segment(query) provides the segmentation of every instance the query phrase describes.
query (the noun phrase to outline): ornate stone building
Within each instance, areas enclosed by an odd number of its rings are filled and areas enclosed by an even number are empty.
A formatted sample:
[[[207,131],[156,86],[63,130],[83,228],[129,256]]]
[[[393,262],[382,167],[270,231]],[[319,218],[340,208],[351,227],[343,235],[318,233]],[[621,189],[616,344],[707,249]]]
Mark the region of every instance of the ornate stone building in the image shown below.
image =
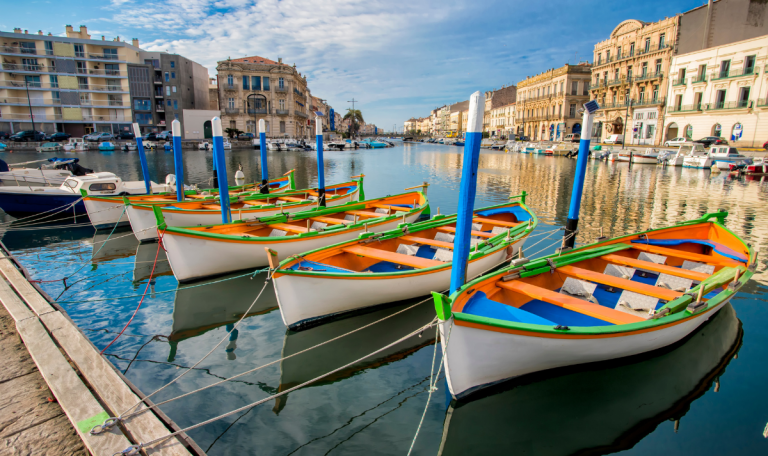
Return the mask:
[[[678,33],[679,15],[656,22],[648,23],[637,20],[625,20],[616,27],[609,38],[595,45],[590,90],[592,98],[597,100],[601,108],[595,118],[596,124],[592,135],[599,140],[614,134],[625,134],[625,124],[630,123],[630,132],[625,137],[626,144],[657,144],[661,141],[665,99],[670,79],[669,69]]]
[[[530,77],[517,84],[516,123],[519,127],[518,134],[527,136],[534,140],[543,140],[556,141],[561,140],[569,133],[580,133],[582,128],[581,119],[576,113],[582,104],[589,100],[588,90],[591,73],[591,65],[587,63],[580,63],[576,65],[567,64],[562,67],[549,70],[539,75]]]
[[[243,131],[258,134],[258,120],[265,119],[268,138],[299,138],[309,139],[314,136],[310,117],[314,117],[311,110],[311,95],[307,85],[306,76],[302,76],[295,67],[283,63],[281,58],[277,62],[258,56],[223,60],[217,63],[219,101],[222,112],[222,123],[224,128],[236,128]]]

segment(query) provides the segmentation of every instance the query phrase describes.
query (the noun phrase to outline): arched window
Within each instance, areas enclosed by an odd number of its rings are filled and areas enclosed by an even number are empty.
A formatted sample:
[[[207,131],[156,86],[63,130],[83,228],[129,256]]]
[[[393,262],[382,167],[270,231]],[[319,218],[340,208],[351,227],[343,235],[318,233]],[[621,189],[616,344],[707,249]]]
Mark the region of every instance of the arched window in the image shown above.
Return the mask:
[[[722,133],[722,128],[721,124],[717,123],[712,128],[712,136],[719,137],[721,137]]]
[[[666,140],[671,140],[677,137],[678,135],[678,125],[674,122],[673,122],[668,125],[667,129]]]
[[[685,131],[685,137],[688,139],[692,139],[693,129],[692,124],[691,126],[690,124],[686,126]]]

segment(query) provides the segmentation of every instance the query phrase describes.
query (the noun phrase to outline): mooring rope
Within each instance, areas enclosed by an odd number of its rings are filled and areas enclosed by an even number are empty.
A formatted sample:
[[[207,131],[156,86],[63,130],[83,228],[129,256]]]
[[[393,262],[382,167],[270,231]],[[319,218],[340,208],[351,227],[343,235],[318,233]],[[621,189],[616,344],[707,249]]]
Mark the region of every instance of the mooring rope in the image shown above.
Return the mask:
[[[21,220],[25,220],[29,218],[34,217],[54,211],[58,211],[54,213],[42,218],[30,221],[29,223],[34,223],[57,214],[75,205],[84,199],[82,197],[77,200],[69,204],[63,206],[39,213],[33,214],[29,216],[18,219],[8,222],[0,223],[0,227],[5,227],[10,226],[15,223]]]

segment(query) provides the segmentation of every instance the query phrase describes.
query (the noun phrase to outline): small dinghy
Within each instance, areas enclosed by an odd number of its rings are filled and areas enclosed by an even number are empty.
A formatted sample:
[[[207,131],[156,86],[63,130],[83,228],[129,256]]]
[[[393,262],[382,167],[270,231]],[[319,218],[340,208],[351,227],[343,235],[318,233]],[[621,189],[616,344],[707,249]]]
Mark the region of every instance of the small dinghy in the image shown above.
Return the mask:
[[[365,233],[386,231],[396,228],[399,224],[414,222],[429,209],[427,197],[422,193],[413,191],[397,195],[296,213],[287,213],[265,217],[252,221],[235,221],[230,223],[208,226],[180,228],[167,226],[161,207],[153,207],[157,220],[157,230],[166,250],[169,261],[177,280],[186,281],[246,269],[263,267],[269,264],[265,247],[287,257],[341,242],[352,240]]]
[[[284,323],[292,330],[322,318],[377,305],[428,295],[431,291],[449,289],[456,224],[456,216],[437,215],[431,220],[408,225],[402,225],[394,230],[378,234],[370,233],[352,241],[315,250],[283,261],[273,275],[275,289]],[[535,228],[538,222],[533,212],[520,201],[474,210],[472,249],[468,262],[467,277],[476,277],[516,255],[527,237]]]
[[[167,225],[180,227],[210,225],[221,223],[221,208],[218,196],[209,196],[202,199],[196,199],[184,202],[170,201],[144,202],[134,205],[130,201],[126,202],[126,211],[132,228],[139,241],[157,239],[156,220],[152,206],[160,207]],[[318,205],[319,194],[316,188],[295,191],[277,192],[270,194],[251,193],[238,197],[230,196],[230,208],[233,220],[251,220],[283,213],[292,213],[314,209]],[[355,180],[326,187],[326,206],[332,207],[358,200],[358,195],[362,194],[363,176]]]
[[[106,141],[99,144],[98,149],[101,151],[114,151],[115,149],[115,145],[108,141]]]
[[[620,358],[653,351],[680,341],[717,313],[751,278],[756,268],[756,252],[723,225],[727,212],[706,214],[699,219],[673,226],[624,236],[578,248],[566,254],[549,256],[516,267],[510,266],[467,283],[449,297],[434,293],[445,357],[446,378],[452,397],[459,399],[479,389],[508,379],[554,368]]]

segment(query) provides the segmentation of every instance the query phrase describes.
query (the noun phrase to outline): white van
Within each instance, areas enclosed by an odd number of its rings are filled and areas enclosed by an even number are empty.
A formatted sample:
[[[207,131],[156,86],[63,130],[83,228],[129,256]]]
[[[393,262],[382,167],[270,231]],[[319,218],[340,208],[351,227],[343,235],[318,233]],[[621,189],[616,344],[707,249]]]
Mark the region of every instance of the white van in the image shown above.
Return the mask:
[[[569,134],[564,137],[563,142],[579,142],[580,140],[580,134],[576,133],[572,134]]]
[[[617,134],[613,135],[611,135],[603,142],[606,144],[619,144],[623,142],[623,135]]]

